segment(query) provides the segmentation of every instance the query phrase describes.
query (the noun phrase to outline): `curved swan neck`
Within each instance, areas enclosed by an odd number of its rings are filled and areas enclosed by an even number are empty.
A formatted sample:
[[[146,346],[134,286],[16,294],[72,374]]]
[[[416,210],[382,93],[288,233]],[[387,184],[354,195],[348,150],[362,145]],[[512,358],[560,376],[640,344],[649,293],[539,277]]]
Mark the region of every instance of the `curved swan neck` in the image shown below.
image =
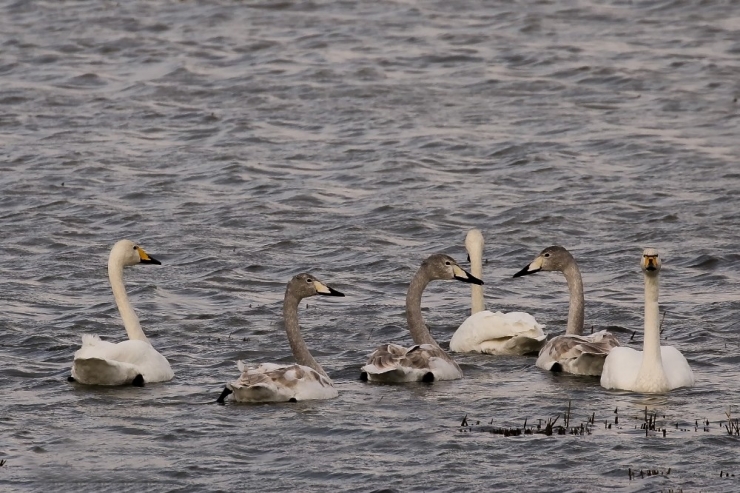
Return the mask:
[[[115,258],[110,257],[108,267],[109,279],[115,300],[125,328],[128,336],[130,340],[137,340],[148,341],[140,325],[139,320],[128,298],[123,281],[123,264]]]
[[[479,312],[485,310],[485,306],[483,290],[483,286],[471,283],[471,315]],[[482,272],[482,250],[478,248],[469,248],[468,251],[470,262],[471,274],[479,279],[483,279]]]
[[[584,319],[584,298],[582,278],[581,274],[575,259],[571,260],[563,271],[565,277],[567,282],[570,296],[568,318],[566,334],[580,335],[583,333]]]
[[[406,311],[407,321],[412,338],[415,344],[430,344],[438,346],[424,322],[421,310],[421,301],[423,292],[425,288],[431,280],[423,265],[417,272],[412,280],[407,293],[406,302]]]
[[[659,279],[658,275],[650,276],[645,275],[645,302],[644,335],[644,343],[643,348],[644,356],[643,365],[649,362],[657,362],[662,370],[662,362],[660,346],[659,307],[658,301],[659,287]]]
[[[284,323],[289,343],[295,359],[298,364],[304,366],[308,366],[320,374],[328,378],[328,375],[310,353],[300,332],[298,317],[298,308],[301,298],[291,292],[289,287],[286,291],[283,308]]]

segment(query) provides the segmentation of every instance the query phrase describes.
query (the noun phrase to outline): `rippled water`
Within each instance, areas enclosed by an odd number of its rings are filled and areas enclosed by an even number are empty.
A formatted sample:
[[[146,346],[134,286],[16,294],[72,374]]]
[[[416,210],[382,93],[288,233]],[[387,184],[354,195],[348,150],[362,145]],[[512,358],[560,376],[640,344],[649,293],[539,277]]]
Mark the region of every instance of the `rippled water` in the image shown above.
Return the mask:
[[[738,102],[740,91],[740,8],[731,2],[569,0],[561,2],[291,2],[3,2],[0,8],[0,214],[3,254],[0,258],[0,460],[0,485],[5,490],[338,491],[583,491],[597,489],[628,491],[738,491],[738,442],[719,425],[730,408],[738,418],[740,252]],[[642,318],[641,248],[657,246],[663,259],[661,305],[667,311],[664,336],[687,356],[698,380],[695,388],[654,397],[602,390],[595,379],[552,375],[534,368],[534,358],[458,356],[466,377],[462,381],[400,386],[365,385],[357,380],[359,366],[374,346],[385,341],[410,342],[402,309],[407,283],[424,256],[440,250],[464,261],[463,238],[470,227],[484,229],[488,308],[530,311],[555,334],[564,328],[567,312],[566,282],[556,273],[510,279],[545,246],[562,243],[575,254],[585,275],[588,325],[614,330],[626,345],[633,331],[639,347]],[[174,366],[175,381],[138,388],[86,388],[65,382],[82,333],[96,333],[113,342],[125,337],[105,276],[108,251],[116,239],[135,239],[164,264],[127,269],[127,287],[149,338]],[[237,376],[235,360],[291,362],[280,320],[282,293],[290,276],[306,269],[349,296],[340,300],[309,300],[300,313],[306,340],[341,391],[337,400],[268,406],[213,405],[225,382]],[[575,423],[596,415],[592,435],[514,438],[459,430],[460,420],[512,427],[564,413],[570,400]],[[426,319],[437,339],[446,342],[468,313],[468,285],[440,282],[430,286],[424,300]],[[670,428],[666,436],[645,436],[640,427],[645,406]],[[628,469],[671,469],[670,474],[629,480]],[[709,432],[694,424],[709,419]]]

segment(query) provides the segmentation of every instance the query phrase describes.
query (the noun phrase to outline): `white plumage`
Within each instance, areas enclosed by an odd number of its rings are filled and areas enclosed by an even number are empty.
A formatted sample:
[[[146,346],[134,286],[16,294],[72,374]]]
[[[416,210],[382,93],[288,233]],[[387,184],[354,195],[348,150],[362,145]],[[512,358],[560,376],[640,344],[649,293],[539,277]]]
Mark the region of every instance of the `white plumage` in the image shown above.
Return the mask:
[[[137,317],[128,299],[123,282],[123,268],[141,263],[148,264],[161,264],[158,260],[151,257],[139,246],[128,240],[121,240],[115,244],[110,253],[108,267],[109,277],[115,300],[122,318],[129,340],[118,343],[105,342],[95,335],[82,335],[82,348],[75,353],[71,371],[71,379],[81,384],[96,385],[120,385],[133,383],[137,385],[172,380],[174,374],[166,358],[154,349],[144,334]]]
[[[641,265],[645,280],[645,310],[643,352],[626,347],[614,348],[606,358],[601,377],[601,386],[608,389],[616,389],[647,393],[664,393],[676,388],[693,386],[695,382],[693,373],[686,359],[676,348],[669,346],[660,346],[660,332],[658,299],[661,262],[656,249],[649,248],[644,251]]]
[[[456,331],[450,342],[450,350],[454,352],[472,352],[508,355],[521,355],[540,351],[548,336],[543,331],[544,325],[539,324],[534,317],[524,312],[492,312],[484,309],[484,299],[482,286],[471,284],[471,314]],[[482,278],[482,255],[484,243],[482,233],[477,228],[468,232],[465,242],[471,265],[472,275]]]

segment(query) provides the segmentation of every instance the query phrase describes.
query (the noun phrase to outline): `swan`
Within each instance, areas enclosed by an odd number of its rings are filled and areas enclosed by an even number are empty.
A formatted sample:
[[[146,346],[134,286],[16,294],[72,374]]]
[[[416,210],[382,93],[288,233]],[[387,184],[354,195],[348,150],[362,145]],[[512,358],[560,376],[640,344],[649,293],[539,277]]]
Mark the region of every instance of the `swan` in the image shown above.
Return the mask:
[[[694,383],[694,375],[685,357],[673,346],[660,346],[659,308],[658,304],[659,278],[661,263],[657,250],[648,247],[643,253],[641,264],[645,281],[644,338],[642,352],[625,346],[612,349],[605,361],[601,378],[601,386],[607,389],[615,389],[646,393],[663,393],[681,387],[692,387]]]
[[[540,351],[536,363],[536,367],[555,372],[562,371],[578,375],[599,376],[602,371],[604,360],[611,349],[620,345],[617,339],[610,333],[605,330],[586,336],[582,335],[584,322],[584,299],[581,273],[573,256],[563,246],[550,246],[542,251],[530,264],[512,276],[518,277],[542,271],[561,271],[564,275],[569,286],[570,298],[567,327],[564,335],[557,336],[547,342]]]
[[[217,402],[223,404],[227,396],[233,393],[233,401],[249,403],[280,402],[292,402],[316,399],[329,399],[337,397],[338,393],[331,380],[321,366],[311,355],[301,335],[298,320],[298,305],[302,299],[316,295],[337,296],[344,297],[342,293],[326,285],[311,274],[302,273],[293,277],[287,285],[283,306],[284,323],[290,345],[297,364],[286,365],[263,363],[257,366],[248,366],[241,361],[236,362],[241,375],[237,380],[227,383]]]
[[[494,313],[484,309],[483,287],[471,283],[471,316],[466,319],[450,339],[450,350],[454,352],[473,352],[506,355],[521,355],[540,351],[548,336],[541,330],[544,326],[537,323],[534,317],[524,312]],[[472,275],[482,279],[482,256],[484,241],[481,231],[473,228],[466,236],[465,245],[468,252]]]
[[[174,374],[166,358],[154,349],[144,334],[136,314],[128,299],[123,281],[123,267],[139,264],[162,264],[158,260],[148,255],[140,246],[129,240],[120,240],[113,247],[109,255],[108,269],[110,284],[129,339],[116,344],[102,340],[96,335],[82,335],[82,347],[75,353],[69,380],[88,385],[115,385],[132,384],[136,386],[142,386],[147,383],[167,381],[173,378]]]
[[[454,380],[462,377],[462,373],[456,362],[436,343],[423,319],[421,309],[421,300],[424,289],[431,280],[455,280],[476,284],[484,284],[481,280],[460,268],[453,258],[443,254],[433,254],[423,262],[411,282],[406,296],[406,313],[408,326],[415,345],[408,348],[394,344],[381,345],[371,354],[366,365],[362,367],[361,380],[375,382],[396,383],[420,381],[429,382],[440,380]]]

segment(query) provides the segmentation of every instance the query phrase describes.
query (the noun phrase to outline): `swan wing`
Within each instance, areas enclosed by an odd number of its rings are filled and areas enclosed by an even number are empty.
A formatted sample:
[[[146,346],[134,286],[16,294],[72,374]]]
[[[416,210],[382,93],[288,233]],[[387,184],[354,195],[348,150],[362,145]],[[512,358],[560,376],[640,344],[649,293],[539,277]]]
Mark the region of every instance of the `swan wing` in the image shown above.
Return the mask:
[[[630,390],[635,383],[639,370],[642,366],[643,352],[627,347],[615,347],[608,354],[604,362],[600,383],[603,388],[612,389]]]
[[[409,348],[394,344],[387,344],[379,347],[371,354],[366,365],[362,367],[363,373],[367,375],[367,380],[391,383],[396,383],[429,380],[449,380],[461,378],[462,373],[457,364],[449,357],[445,351],[438,347],[430,344],[416,345]],[[429,376],[430,372],[433,378]]]
[[[82,347],[75,353],[72,368],[72,377],[80,383],[94,385],[119,385],[131,383],[137,375],[141,375],[146,383],[167,381],[173,378],[174,374],[167,360],[146,341],[138,340],[128,340],[117,343],[102,341],[99,337],[92,335],[83,335],[82,340]]]
[[[613,348],[619,346],[617,339],[611,334],[606,331],[601,331],[587,336],[569,335],[560,335],[550,340],[542,349],[537,360],[536,365],[540,368],[553,371],[562,371],[573,374],[599,376],[601,374],[605,358]]]
[[[522,312],[496,313],[485,310],[474,314],[467,318],[454,334],[450,342],[450,350],[456,352],[475,352],[491,354],[524,354],[539,351],[545,343],[547,335],[543,331],[544,325],[539,324],[532,315]]]
[[[661,346],[661,357],[666,376],[671,389],[683,387],[693,387],[695,383],[695,379],[692,371],[686,359],[680,351],[674,347],[670,346]]]
[[[238,366],[242,373],[238,379],[226,385],[233,392],[235,401],[251,403],[299,401],[317,399],[327,399],[337,397],[338,393],[330,379],[308,367],[300,365],[282,365],[266,363],[251,367],[239,361]]]

